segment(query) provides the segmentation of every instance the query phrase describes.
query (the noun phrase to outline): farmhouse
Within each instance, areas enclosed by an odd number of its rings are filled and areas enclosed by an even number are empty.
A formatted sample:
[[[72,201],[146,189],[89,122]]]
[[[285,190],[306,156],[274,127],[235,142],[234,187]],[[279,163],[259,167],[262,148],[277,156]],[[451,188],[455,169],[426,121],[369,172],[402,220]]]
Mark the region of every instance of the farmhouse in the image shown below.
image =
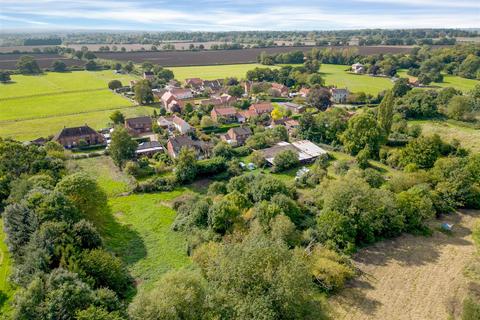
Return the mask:
[[[249,127],[234,127],[236,128],[231,128],[224,134],[220,136],[221,139],[226,142],[234,146],[239,146],[243,145],[248,138],[252,135],[252,133]]]
[[[55,141],[62,145],[66,148],[71,148],[80,146],[84,144],[89,145],[96,145],[105,143],[105,138],[99,133],[87,125],[83,125],[85,126],[66,128],[68,127],[64,127],[58,134],[54,136],[53,141]]]
[[[136,155],[139,156],[147,156],[149,157],[157,153],[165,151],[164,150],[164,149],[158,141],[149,141],[147,142],[143,142],[139,144],[136,151]]]
[[[289,143],[284,141],[280,142],[273,146],[265,149],[259,150],[267,162],[273,165],[274,157],[281,152],[288,150],[295,152],[298,156],[298,160],[302,163],[308,163],[313,161],[320,156],[327,153],[326,151],[315,144],[308,140],[302,140]]]
[[[195,141],[185,135],[181,135],[183,136],[178,136],[170,138],[167,143],[167,150],[169,155],[173,158],[177,158],[182,148],[190,148],[195,150],[198,159],[202,159],[208,156],[209,151],[208,150],[208,145],[201,141]]]
[[[230,107],[222,107],[218,108],[213,108],[211,112],[211,117],[214,121],[219,122],[229,123],[236,122],[243,122],[245,121],[245,117],[238,112],[236,108]]]
[[[142,116],[144,117],[129,118],[125,120],[125,126],[128,131],[133,135],[139,135],[144,133],[148,133],[152,132],[152,120],[151,118],[147,116]]]
[[[343,89],[331,88],[330,91],[332,95],[332,101],[335,103],[339,103],[343,104],[347,102],[348,95],[349,93],[347,89]]]
[[[146,81],[147,80],[151,81],[154,80],[154,73],[150,71],[146,71],[143,73],[143,77]]]
[[[365,66],[363,64],[359,63],[356,63],[351,66],[352,73],[353,72],[357,74],[361,74],[365,73]]]
[[[295,114],[299,114],[304,112],[306,108],[306,106],[291,102],[280,102],[279,105],[285,107],[286,110],[290,110],[291,112]]]

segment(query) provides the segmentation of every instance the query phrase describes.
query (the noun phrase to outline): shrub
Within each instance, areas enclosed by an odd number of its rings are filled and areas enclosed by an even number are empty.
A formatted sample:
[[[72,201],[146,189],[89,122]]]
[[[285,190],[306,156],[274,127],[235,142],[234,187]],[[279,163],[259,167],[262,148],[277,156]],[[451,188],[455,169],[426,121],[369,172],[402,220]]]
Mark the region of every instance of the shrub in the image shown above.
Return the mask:
[[[135,187],[134,191],[137,192],[149,192],[166,191],[170,191],[174,190],[177,185],[177,181],[176,181],[175,177],[156,177],[140,183]]]
[[[286,150],[281,152],[276,155],[273,161],[273,166],[272,171],[275,172],[279,172],[298,166],[300,162],[299,162],[297,154],[291,150]]]

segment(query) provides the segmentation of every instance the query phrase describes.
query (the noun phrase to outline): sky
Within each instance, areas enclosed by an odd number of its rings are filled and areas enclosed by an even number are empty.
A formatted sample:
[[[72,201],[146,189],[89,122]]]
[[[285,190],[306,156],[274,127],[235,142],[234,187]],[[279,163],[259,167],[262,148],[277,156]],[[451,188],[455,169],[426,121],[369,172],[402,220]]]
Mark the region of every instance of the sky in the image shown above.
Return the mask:
[[[8,31],[13,29],[44,30],[127,30],[176,31],[219,31],[242,30],[320,30],[374,28],[480,28],[480,0],[298,0],[267,0],[263,1],[247,0],[238,1],[218,0],[65,0],[0,0],[0,30]]]

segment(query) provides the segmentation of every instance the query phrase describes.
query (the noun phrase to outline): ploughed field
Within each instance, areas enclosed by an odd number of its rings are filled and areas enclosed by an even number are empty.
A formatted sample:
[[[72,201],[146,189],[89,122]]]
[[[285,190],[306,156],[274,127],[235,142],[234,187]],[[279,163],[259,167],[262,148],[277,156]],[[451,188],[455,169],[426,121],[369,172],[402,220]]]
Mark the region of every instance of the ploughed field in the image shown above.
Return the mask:
[[[12,70],[16,69],[16,65],[21,56],[27,55],[31,56],[36,60],[38,64],[42,69],[51,67],[55,61],[60,60],[65,63],[68,67],[77,66],[84,66],[86,62],[81,60],[69,58],[56,54],[31,53],[25,54],[9,53],[7,54],[0,54],[0,70]]]
[[[380,53],[402,53],[411,51],[411,47],[405,46],[356,46],[322,47],[305,46],[301,47],[286,46],[284,47],[258,48],[235,50],[190,51],[176,51],[142,52],[100,52],[96,54],[98,58],[122,61],[132,61],[137,63],[141,63],[147,61],[167,67],[172,66],[185,66],[204,65],[227,64],[249,63],[256,62],[259,55],[263,52],[270,54],[289,52],[297,50],[308,51],[314,48],[322,49],[331,48],[335,50],[352,49],[357,49],[359,54],[366,55]]]

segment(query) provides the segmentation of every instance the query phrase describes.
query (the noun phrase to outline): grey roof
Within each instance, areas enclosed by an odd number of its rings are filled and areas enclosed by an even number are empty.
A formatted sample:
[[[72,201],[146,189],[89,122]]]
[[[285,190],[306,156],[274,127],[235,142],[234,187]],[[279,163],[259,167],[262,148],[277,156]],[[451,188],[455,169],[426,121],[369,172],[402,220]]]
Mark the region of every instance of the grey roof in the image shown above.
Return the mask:
[[[86,125],[84,126],[67,128],[67,127],[63,128],[54,138],[54,140],[56,140],[60,138],[81,136],[95,134],[100,134],[90,127]]]
[[[162,148],[162,145],[157,141],[146,141],[148,142],[143,142],[138,145],[137,150],[138,151],[146,149],[157,148]]]
[[[129,118],[125,120],[125,121],[127,125],[131,126],[140,125],[138,124],[147,125],[151,125],[152,123],[152,119],[148,116],[141,116],[143,117]]]
[[[232,130],[235,134],[240,135],[251,135],[252,133],[250,128],[248,127],[234,127],[229,130]]]

